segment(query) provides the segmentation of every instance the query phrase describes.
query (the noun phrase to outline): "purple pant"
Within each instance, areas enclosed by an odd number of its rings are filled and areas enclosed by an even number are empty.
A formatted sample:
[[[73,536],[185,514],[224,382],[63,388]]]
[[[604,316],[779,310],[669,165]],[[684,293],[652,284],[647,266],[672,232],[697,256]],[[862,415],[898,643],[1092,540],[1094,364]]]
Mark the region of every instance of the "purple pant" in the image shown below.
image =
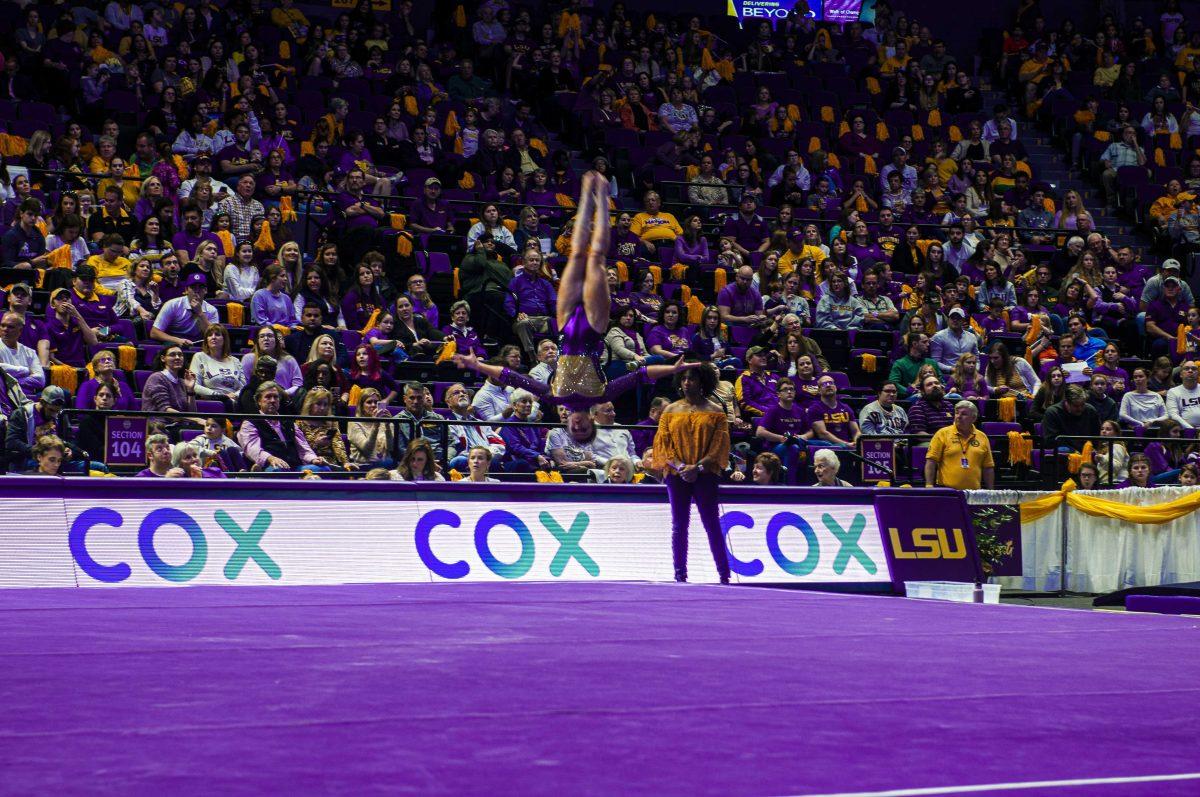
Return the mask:
[[[718,477],[708,472],[702,472],[694,482],[690,483],[676,475],[667,476],[665,482],[670,503],[672,522],[672,548],[675,577],[677,581],[687,581],[687,552],[691,503],[695,502],[707,536],[714,561],[722,583],[728,583],[730,576],[730,568],[724,536],[721,526],[718,499]]]

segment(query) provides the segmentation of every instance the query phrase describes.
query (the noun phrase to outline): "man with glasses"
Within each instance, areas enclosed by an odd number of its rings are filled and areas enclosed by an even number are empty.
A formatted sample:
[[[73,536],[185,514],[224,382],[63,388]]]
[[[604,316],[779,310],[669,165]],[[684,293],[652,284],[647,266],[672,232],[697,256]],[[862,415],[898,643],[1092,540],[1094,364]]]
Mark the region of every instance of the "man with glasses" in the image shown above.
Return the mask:
[[[859,425],[863,435],[902,435],[907,433],[909,421],[906,411],[896,403],[900,393],[898,385],[891,380],[881,386],[877,399],[864,407],[859,413]]]
[[[861,432],[853,410],[839,398],[837,385],[832,376],[826,374],[819,377],[817,382],[818,400],[808,403],[807,418],[810,429],[807,435],[814,444],[847,447],[855,446]]]
[[[994,485],[994,462],[988,438],[974,426],[979,410],[973,402],[963,399],[954,406],[954,423],[941,429],[933,436],[926,456],[924,478],[926,487],[940,486],[963,490],[980,489],[991,489]]]

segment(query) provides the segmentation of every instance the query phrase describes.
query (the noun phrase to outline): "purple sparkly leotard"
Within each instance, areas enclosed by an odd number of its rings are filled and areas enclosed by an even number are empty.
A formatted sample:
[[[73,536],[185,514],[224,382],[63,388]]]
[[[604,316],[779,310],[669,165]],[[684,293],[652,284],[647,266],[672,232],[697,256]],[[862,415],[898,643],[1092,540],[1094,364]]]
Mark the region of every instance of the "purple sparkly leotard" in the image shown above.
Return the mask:
[[[605,345],[603,335],[592,328],[582,305],[577,305],[562,330],[562,352],[551,384],[547,385],[507,368],[503,369],[500,380],[503,384],[527,390],[537,396],[540,402],[550,405],[563,405],[571,411],[587,410],[593,405],[610,401],[640,383],[648,383],[649,379],[644,366],[609,382],[605,378],[601,358]]]

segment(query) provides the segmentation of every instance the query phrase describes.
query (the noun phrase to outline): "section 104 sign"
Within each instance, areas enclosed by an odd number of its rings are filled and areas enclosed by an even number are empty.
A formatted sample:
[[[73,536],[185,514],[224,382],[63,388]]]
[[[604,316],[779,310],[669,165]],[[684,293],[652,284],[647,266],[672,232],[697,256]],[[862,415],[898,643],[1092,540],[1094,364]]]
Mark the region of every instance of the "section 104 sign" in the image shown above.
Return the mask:
[[[107,465],[142,465],[146,463],[145,442],[148,418],[143,417],[108,416],[106,424],[104,460]],[[96,452],[90,452],[93,456]]]

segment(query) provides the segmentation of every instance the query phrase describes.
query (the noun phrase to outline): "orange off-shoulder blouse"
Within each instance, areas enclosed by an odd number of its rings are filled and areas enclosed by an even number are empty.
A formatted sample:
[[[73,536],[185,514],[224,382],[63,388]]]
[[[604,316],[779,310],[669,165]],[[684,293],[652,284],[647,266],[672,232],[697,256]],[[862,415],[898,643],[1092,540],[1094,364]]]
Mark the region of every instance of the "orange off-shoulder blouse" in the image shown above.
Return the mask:
[[[707,457],[705,469],[714,474],[720,474],[728,467],[730,451],[730,434],[727,416],[723,413],[704,411],[670,412],[661,415],[653,445],[653,461],[656,469],[665,471],[670,464],[692,465]]]

